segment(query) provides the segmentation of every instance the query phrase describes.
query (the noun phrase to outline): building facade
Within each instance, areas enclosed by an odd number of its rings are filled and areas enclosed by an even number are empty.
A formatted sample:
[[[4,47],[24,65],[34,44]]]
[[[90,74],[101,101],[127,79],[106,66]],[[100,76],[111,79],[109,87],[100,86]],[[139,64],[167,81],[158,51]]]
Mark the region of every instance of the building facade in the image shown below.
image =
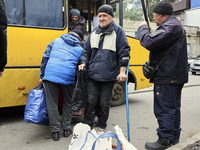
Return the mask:
[[[174,14],[180,21],[187,33],[188,51],[188,56],[192,58],[195,58],[200,56],[200,18],[199,20],[200,12],[200,0],[169,0],[172,4],[174,12]]]

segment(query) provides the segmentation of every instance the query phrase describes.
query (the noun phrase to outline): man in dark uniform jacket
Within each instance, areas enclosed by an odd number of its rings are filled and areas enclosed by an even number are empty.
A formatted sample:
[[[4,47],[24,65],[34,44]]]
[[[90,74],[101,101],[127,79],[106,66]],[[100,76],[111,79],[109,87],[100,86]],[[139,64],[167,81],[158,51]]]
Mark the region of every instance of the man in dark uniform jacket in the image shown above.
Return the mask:
[[[154,78],[149,81],[154,83],[154,114],[157,119],[159,127],[157,129],[158,141],[153,143],[147,142],[145,145],[146,149],[151,150],[161,150],[165,149],[169,147],[173,144],[177,144],[179,141],[181,129],[180,126],[180,121],[181,93],[183,85],[188,82],[188,71],[187,52],[187,48],[186,35],[184,30],[177,18],[173,14],[173,9],[171,3],[167,0],[163,0],[155,5],[153,9],[153,18],[158,27],[156,30],[151,32],[146,22],[141,23],[138,29],[139,33],[139,38],[141,45],[151,52],[149,57],[151,66],[155,68],[166,54],[172,45],[175,43],[177,43],[167,56],[159,67],[158,71],[155,74]],[[178,43],[175,42],[182,36],[182,37]]]
[[[6,13],[4,0],[0,0],[0,77],[4,76],[3,75],[3,72],[4,68],[7,63],[7,38],[6,34],[7,22],[7,18]]]

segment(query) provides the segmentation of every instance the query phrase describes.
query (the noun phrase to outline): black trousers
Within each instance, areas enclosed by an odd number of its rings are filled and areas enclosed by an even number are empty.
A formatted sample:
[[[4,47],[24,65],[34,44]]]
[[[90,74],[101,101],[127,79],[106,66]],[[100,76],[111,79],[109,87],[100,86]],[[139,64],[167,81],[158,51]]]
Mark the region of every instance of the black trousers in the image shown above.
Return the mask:
[[[109,102],[112,94],[112,90],[115,82],[114,81],[108,82],[99,82],[89,79],[88,78],[87,89],[88,87],[87,92],[88,98],[85,111],[84,118],[84,123],[88,124],[92,129],[95,116],[95,108],[98,103],[99,107],[98,105],[99,109],[100,110],[98,114],[98,127],[105,129],[107,126],[107,122],[109,115],[109,110],[110,106]]]
[[[183,86],[183,84],[177,85],[170,85],[154,84],[154,112],[158,122],[159,126],[157,129],[157,133],[159,137],[162,137],[167,138],[171,141],[175,140],[179,140],[180,136],[181,129],[180,125],[181,119],[181,93]]]

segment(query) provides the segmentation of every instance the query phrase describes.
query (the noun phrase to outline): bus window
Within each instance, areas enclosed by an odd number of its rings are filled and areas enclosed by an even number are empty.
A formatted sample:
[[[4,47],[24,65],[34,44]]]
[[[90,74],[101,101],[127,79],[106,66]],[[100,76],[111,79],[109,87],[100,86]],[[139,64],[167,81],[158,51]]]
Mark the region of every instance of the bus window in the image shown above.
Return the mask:
[[[117,0],[115,3],[111,3],[112,8],[113,6],[114,14],[114,20],[117,24],[121,25],[120,22],[120,18],[122,15],[123,26],[124,32],[125,30],[126,35],[131,36],[137,38],[138,34],[137,30],[138,26],[141,22],[145,20],[144,17],[144,13],[142,9],[142,5],[141,0],[133,0],[129,1],[123,1],[123,14],[120,14],[120,10],[119,3]]]
[[[63,28],[63,20],[64,22],[63,16],[64,18],[63,9],[64,1],[62,0],[14,0],[5,0],[6,7],[8,20],[8,24],[16,25],[33,26],[44,27],[59,28]]]
[[[11,0],[5,0],[6,9],[7,13],[7,16],[8,24],[12,24],[23,25],[23,0],[17,0],[19,1]]]

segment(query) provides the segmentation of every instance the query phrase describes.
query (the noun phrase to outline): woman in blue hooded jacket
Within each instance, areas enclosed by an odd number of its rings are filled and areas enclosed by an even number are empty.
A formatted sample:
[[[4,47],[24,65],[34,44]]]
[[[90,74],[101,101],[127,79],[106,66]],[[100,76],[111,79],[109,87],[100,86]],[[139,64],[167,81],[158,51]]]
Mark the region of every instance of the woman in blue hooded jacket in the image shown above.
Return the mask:
[[[52,133],[52,137],[54,141],[58,141],[60,137],[59,135],[60,129],[60,119],[58,109],[58,103],[59,89],[61,89],[63,94],[63,111],[62,120],[63,136],[68,137],[72,133],[71,126],[71,115],[72,111],[71,109],[72,99],[72,95],[75,81],[75,77],[77,69],[78,62],[80,58],[83,49],[80,44],[80,40],[83,39],[83,35],[82,31],[78,30],[73,30],[72,32],[65,34],[61,35],[61,37],[56,39],[47,46],[46,50],[43,55],[43,58],[41,64],[40,78],[40,82],[44,82],[45,88],[44,88],[46,96],[46,101],[49,120]]]

